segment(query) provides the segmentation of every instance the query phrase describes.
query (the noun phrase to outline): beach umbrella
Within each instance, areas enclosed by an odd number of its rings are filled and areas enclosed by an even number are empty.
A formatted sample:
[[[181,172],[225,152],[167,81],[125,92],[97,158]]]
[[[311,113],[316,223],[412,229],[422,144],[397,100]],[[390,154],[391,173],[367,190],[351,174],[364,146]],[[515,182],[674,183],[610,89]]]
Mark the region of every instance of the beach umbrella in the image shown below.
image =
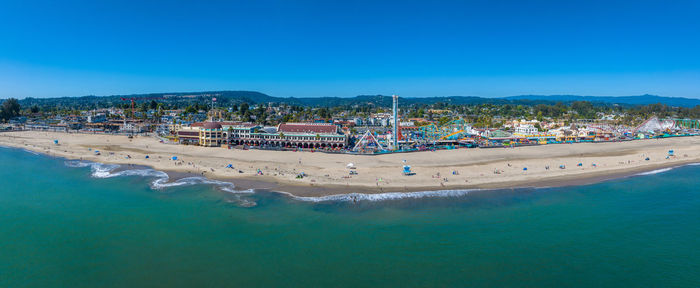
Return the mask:
[[[172,160],[176,160],[179,158],[175,156],[174,157],[173,155]]]
[[[58,140],[54,140],[54,143],[57,144],[58,144],[59,141]]]
[[[354,167],[354,163],[349,163],[345,166],[348,168],[353,168]]]
[[[149,159],[149,156],[147,155],[144,157],[147,159]]]
[[[524,166],[523,171],[527,171],[527,167],[525,167]]]

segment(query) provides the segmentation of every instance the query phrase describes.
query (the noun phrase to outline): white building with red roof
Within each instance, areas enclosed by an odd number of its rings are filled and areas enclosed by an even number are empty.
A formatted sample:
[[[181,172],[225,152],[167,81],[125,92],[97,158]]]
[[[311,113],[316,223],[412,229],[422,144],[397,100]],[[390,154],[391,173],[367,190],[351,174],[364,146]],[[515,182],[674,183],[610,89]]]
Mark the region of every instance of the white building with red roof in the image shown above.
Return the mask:
[[[251,133],[249,137],[233,139],[231,143],[255,146],[266,146],[288,148],[336,149],[346,148],[348,140],[346,135],[339,132],[338,126],[331,123],[283,123],[278,125],[275,133],[266,132],[260,131]]]
[[[337,125],[330,123],[283,123],[278,125],[275,131],[264,131],[258,124],[237,122],[201,122],[192,124],[186,127],[178,127],[177,134],[181,143],[197,144],[203,146],[218,146],[225,143],[236,145],[262,146],[288,148],[336,149],[344,149],[348,143],[347,135],[340,132]]]

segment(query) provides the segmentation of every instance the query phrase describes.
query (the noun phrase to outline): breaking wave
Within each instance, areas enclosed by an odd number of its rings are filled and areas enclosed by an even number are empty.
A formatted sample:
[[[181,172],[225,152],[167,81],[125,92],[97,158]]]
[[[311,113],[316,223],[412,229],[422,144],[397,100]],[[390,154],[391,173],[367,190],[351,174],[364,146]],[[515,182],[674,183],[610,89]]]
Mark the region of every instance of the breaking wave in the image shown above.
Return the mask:
[[[253,189],[245,190],[236,190],[233,183],[209,179],[204,177],[195,176],[182,178],[171,182],[167,173],[149,168],[131,169],[116,171],[121,166],[114,164],[106,164],[88,161],[76,160],[67,160],[64,164],[68,167],[82,168],[86,167],[90,167],[91,171],[91,176],[97,178],[109,178],[127,176],[134,176],[154,178],[149,184],[152,189],[159,190],[172,187],[196,185],[212,185],[222,191],[229,192],[235,194],[250,194],[255,193]],[[462,190],[447,190],[412,192],[392,192],[372,194],[355,193],[331,195],[316,197],[308,197],[296,196],[290,193],[284,192],[278,192],[287,195],[293,199],[308,202],[347,202],[370,201],[381,201],[405,199],[415,199],[433,197],[458,197],[463,196],[478,189],[464,189]],[[255,202],[240,197],[234,200],[241,206],[248,207],[255,206]]]
[[[172,187],[196,185],[212,185],[223,191],[232,193],[236,195],[236,201],[240,206],[247,207],[255,206],[257,203],[239,197],[240,194],[251,194],[256,192],[252,189],[244,190],[236,190],[233,183],[209,179],[204,177],[195,176],[182,178],[171,182],[167,173],[152,169],[135,169],[115,171],[121,165],[99,163],[87,161],[69,160],[64,163],[69,167],[90,167],[92,172],[92,176],[98,178],[109,178],[123,176],[132,176],[149,177],[156,178],[150,183],[150,187],[158,190]],[[341,194],[313,197],[297,196],[287,192],[275,191],[284,194],[295,200],[307,202],[351,202],[368,201],[372,202],[405,199],[415,199],[437,197],[460,197],[481,189],[458,189],[456,190],[444,190],[412,192],[392,192],[372,194],[357,193]],[[677,167],[668,167],[635,174],[637,176],[653,175],[669,171]],[[690,163],[680,166],[698,166],[700,163]]]
[[[684,166],[699,166],[700,164],[700,163],[689,163],[683,165],[670,167],[653,170],[652,171],[642,172],[634,175],[638,176],[651,175],[652,175],[669,171],[676,168]]]
[[[21,149],[24,151],[31,154],[36,155],[40,155],[40,153],[27,149]]]
[[[673,169],[674,168],[670,167],[668,168],[657,169],[655,170],[649,171],[636,174],[636,175],[640,176],[647,175],[651,175],[665,172],[669,171]]]
[[[131,169],[119,171],[113,171],[122,166],[114,164],[106,164],[87,161],[69,160],[64,162],[66,166],[79,168],[82,167],[90,167],[92,172],[90,176],[97,178],[109,178],[125,176],[135,176],[156,178],[150,183],[150,187],[158,190],[171,187],[197,185],[212,185],[223,191],[237,194],[242,193],[253,193],[253,190],[236,190],[234,184],[229,182],[208,179],[204,177],[195,176],[182,178],[171,182],[167,173],[160,171],[146,168],[142,169]]]
[[[333,201],[340,202],[375,201],[397,200],[402,199],[416,199],[430,197],[458,197],[466,195],[472,191],[476,191],[479,189],[464,189],[460,190],[445,190],[431,191],[409,192],[392,192],[372,194],[355,193],[330,195],[326,196],[312,197],[295,196],[286,192],[291,197],[297,200],[309,202],[324,202]]]

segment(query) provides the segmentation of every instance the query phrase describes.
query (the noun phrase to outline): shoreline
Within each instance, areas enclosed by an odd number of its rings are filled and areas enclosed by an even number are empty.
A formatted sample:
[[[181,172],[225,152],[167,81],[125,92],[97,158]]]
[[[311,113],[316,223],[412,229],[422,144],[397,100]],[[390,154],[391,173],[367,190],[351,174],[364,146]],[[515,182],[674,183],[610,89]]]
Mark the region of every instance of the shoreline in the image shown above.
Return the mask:
[[[632,176],[644,172],[700,162],[700,137],[684,137],[655,140],[642,140],[628,142],[567,144],[556,147],[530,147],[494,149],[458,149],[435,152],[427,151],[412,154],[411,164],[422,174],[427,170],[445,170],[460,171],[455,175],[443,174],[443,179],[430,175],[406,176],[395,173],[385,176],[387,158],[398,158],[394,155],[380,156],[369,160],[365,157],[353,155],[321,155],[309,152],[269,151],[247,150],[243,151],[167,144],[159,143],[154,139],[142,137],[133,142],[125,136],[83,135],[76,137],[72,134],[39,132],[17,132],[10,137],[7,132],[0,135],[0,146],[17,148],[69,160],[85,160],[99,163],[141,166],[164,172],[176,179],[175,174],[204,177],[209,179],[233,183],[237,190],[262,189],[289,194],[298,197],[319,197],[352,193],[367,194],[419,192],[429,191],[485,189],[533,188],[583,185]],[[363,183],[362,179],[346,182],[340,176],[349,170],[342,167],[347,160],[363,162],[356,171],[377,175],[376,182]],[[171,152],[187,159],[191,165],[177,164],[163,157]],[[294,179],[292,172],[316,169],[324,172],[314,171],[311,179]],[[229,161],[236,162],[236,170],[241,169],[245,173],[237,173],[221,168]],[[527,166],[531,167],[551,162],[549,170],[532,168],[528,171],[517,171]],[[675,149],[677,156],[669,159],[661,159],[670,147]],[[225,153],[238,154],[245,157],[225,159],[215,157]],[[572,158],[585,163],[586,167],[571,165]],[[436,155],[451,161],[445,165],[434,159]],[[556,162],[567,162],[566,169],[554,168]],[[92,149],[100,149],[105,155],[96,156],[91,153]],[[46,144],[58,137],[62,137],[58,145]],[[488,173],[495,165],[502,173],[494,174]],[[263,169],[265,176],[255,176],[255,169]],[[652,161],[639,160],[640,157],[651,157]],[[466,180],[461,183],[453,179],[461,177]],[[210,150],[215,156],[205,156]],[[151,154],[151,160],[141,157]],[[252,161],[240,161],[248,156]],[[623,159],[634,159],[623,164]],[[317,173],[328,173],[325,178]],[[279,167],[270,168],[272,162]],[[588,163],[601,163],[594,167]],[[452,161],[449,158],[464,158]],[[302,162],[313,161],[310,165]]]
[[[445,187],[432,189],[428,189],[416,187],[398,190],[376,189],[364,187],[358,187],[338,185],[314,186],[309,186],[277,183],[262,180],[236,179],[234,183],[231,178],[212,178],[216,180],[230,182],[235,184],[237,189],[246,190],[264,189],[297,197],[315,197],[334,196],[346,194],[374,194],[397,193],[430,192],[434,192],[452,190],[493,190],[510,189],[533,188],[537,189],[542,188],[549,188],[573,186],[580,186],[637,176],[643,173],[655,171],[668,168],[673,169],[697,163],[700,164],[700,161],[686,161],[682,162],[678,162],[633,168],[615,173],[602,172],[595,174],[590,174],[552,177],[552,179],[546,179],[535,182],[529,181],[502,183],[494,183],[490,185],[476,185],[452,186],[447,189]],[[246,182],[238,182],[242,180]]]
[[[700,160],[669,163],[652,167],[638,167],[641,169],[633,169],[615,174],[585,175],[589,177],[565,177],[547,180],[542,183],[546,185],[529,185],[531,182],[511,183],[503,185],[466,186],[447,189],[438,189],[428,190],[416,188],[400,191],[385,191],[365,188],[358,190],[352,187],[353,191],[347,191],[347,187],[340,186],[336,187],[330,186],[321,187],[317,186],[310,193],[308,187],[299,185],[281,185],[263,180],[239,178],[234,182],[230,179],[203,178],[233,184],[239,193],[232,192],[227,190],[222,192],[243,195],[255,190],[263,190],[274,193],[282,194],[297,200],[314,202],[332,200],[346,200],[351,201],[363,200],[363,196],[370,199],[390,199],[395,197],[386,197],[392,195],[398,198],[404,198],[408,196],[413,198],[430,197],[431,195],[454,196],[464,195],[479,191],[514,189],[538,189],[587,185],[630,177],[639,176],[643,173],[668,169],[672,169],[700,163]],[[169,184],[188,177],[204,177],[198,174],[187,173],[171,170],[162,171],[148,165],[118,164],[119,166],[109,172],[116,173],[128,170],[149,169],[167,174],[169,181],[164,184]],[[28,153],[50,157],[60,158],[66,161],[85,161],[102,164],[114,164],[116,163],[104,163],[87,160],[71,159],[60,156],[54,156],[31,150],[16,147],[0,146],[5,148],[22,150]],[[343,196],[352,196],[347,198]]]

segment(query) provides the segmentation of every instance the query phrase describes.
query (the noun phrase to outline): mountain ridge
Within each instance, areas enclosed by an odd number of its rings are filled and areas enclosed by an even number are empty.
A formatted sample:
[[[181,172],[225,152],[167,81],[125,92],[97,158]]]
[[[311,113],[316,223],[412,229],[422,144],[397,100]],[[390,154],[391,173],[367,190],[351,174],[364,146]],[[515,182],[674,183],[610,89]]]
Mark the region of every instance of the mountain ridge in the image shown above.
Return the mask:
[[[137,102],[150,101],[154,99],[162,101],[186,105],[198,102],[206,102],[215,97],[220,104],[233,104],[246,102],[252,104],[256,104],[273,102],[293,105],[326,107],[344,105],[375,105],[384,107],[390,106],[392,101],[391,96],[385,95],[360,95],[352,97],[286,97],[272,96],[256,91],[245,91],[224,90],[220,91],[184,92],[169,92],[100,96],[92,95],[73,97],[37,98],[28,97],[20,100],[20,104],[25,107],[34,105],[43,106],[84,106],[88,105],[107,106],[128,103],[121,98],[132,98]],[[600,105],[617,105],[634,106],[660,103],[675,107],[692,107],[700,105],[700,99],[677,97],[670,97],[646,94],[635,96],[592,96],[570,95],[522,95],[498,97],[463,96],[401,97],[400,105],[444,103],[460,105],[479,104],[502,104],[525,105],[550,104],[559,102],[568,103],[576,101],[587,101]]]

